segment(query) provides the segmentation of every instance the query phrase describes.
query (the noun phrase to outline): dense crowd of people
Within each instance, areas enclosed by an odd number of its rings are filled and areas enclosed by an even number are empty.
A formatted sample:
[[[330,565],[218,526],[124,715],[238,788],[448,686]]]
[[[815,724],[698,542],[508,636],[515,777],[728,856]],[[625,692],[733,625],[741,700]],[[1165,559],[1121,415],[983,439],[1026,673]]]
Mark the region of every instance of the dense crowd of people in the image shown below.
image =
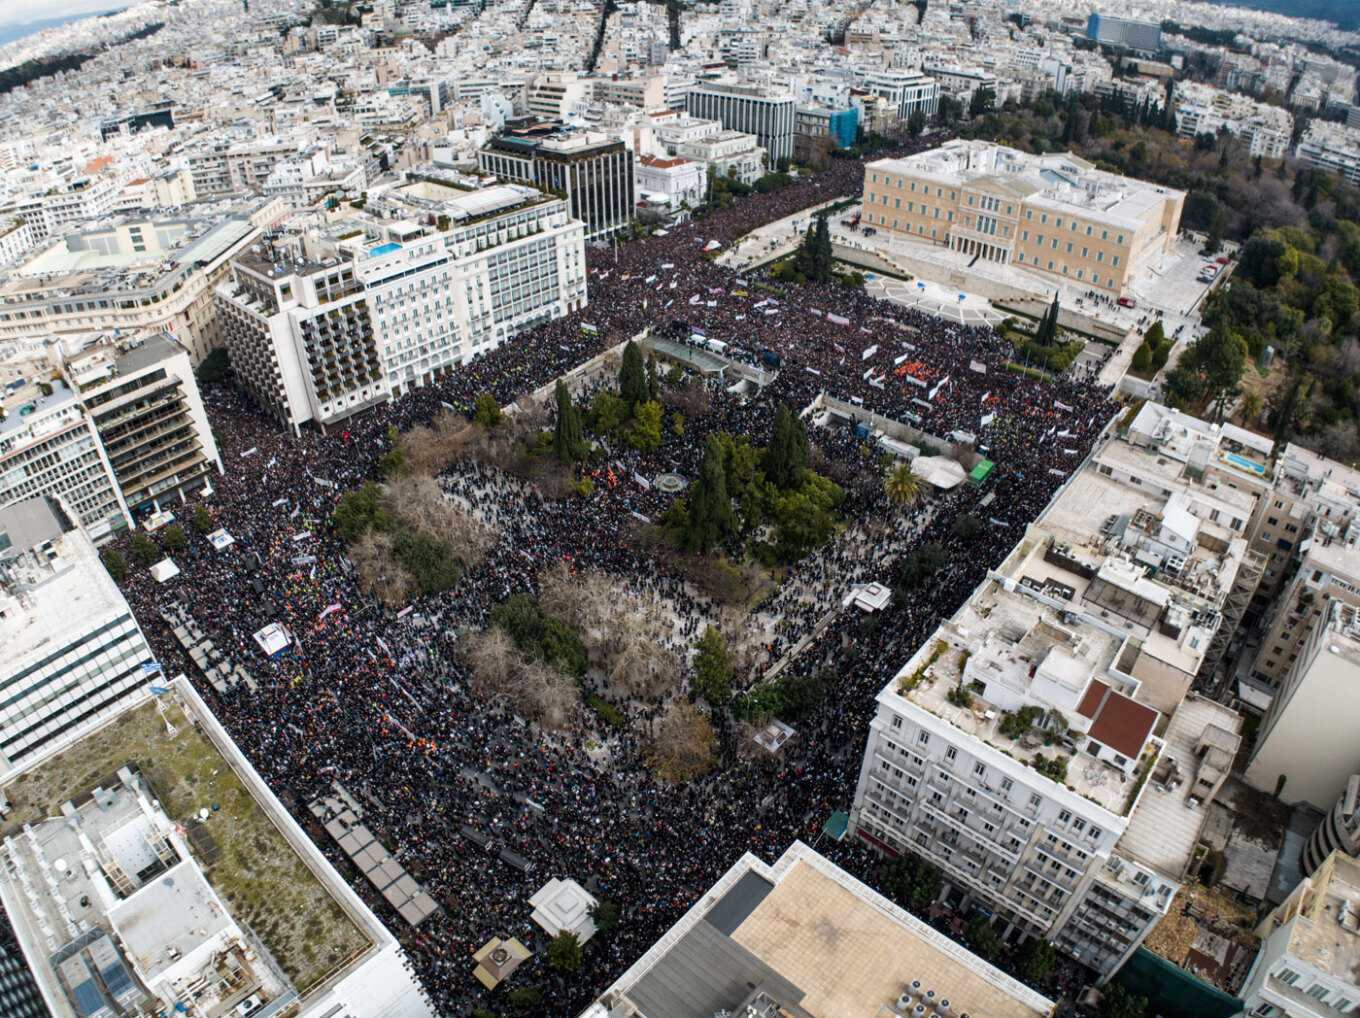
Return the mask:
[[[249,758],[404,943],[440,1015],[467,1015],[488,996],[473,977],[472,952],[493,936],[518,936],[538,954],[515,978],[543,988],[538,1014],[573,1015],[606,987],[745,851],[773,860],[797,837],[812,842],[833,810],[850,808],[875,695],[930,632],[1007,552],[1112,417],[1107,393],[1073,381],[1044,382],[1004,369],[1008,345],[989,331],[942,322],[837,286],[762,287],[700,257],[709,240],[729,244],[752,227],[836,196],[859,193],[863,163],[834,159],[830,171],[623,248],[591,252],[589,307],[543,326],[336,432],[292,437],[264,420],[229,386],[204,392],[227,466],[206,505],[237,543],[221,552],[197,535],[175,557],[182,573],[162,585],[135,568],[122,586],[168,670],[202,678],[180,654],[155,609],[179,600],[228,655],[246,663],[260,688],[205,693]],[[949,558],[931,582],[869,634],[843,612],[788,666],[794,673],[834,670],[835,688],[777,757],[738,752],[736,729],[720,709],[712,713],[724,756],[719,770],[678,788],[654,781],[643,759],[650,708],[632,705],[632,725],[609,731],[583,708],[574,728],[547,733],[474,696],[458,645],[509,594],[537,590],[542,573],[556,563],[599,570],[662,596],[685,618],[707,617],[713,607],[630,536],[640,515],[655,520],[672,496],[632,481],[670,471],[694,477],[708,432],[724,430],[763,445],[779,404],[802,410],[823,394],[938,435],[967,431],[998,465],[985,491],[964,485],[934,498],[889,542],[877,546],[860,534],[821,551],[751,617],[782,624],[768,661],[799,642],[823,613],[798,606],[838,598],[854,576],[895,584],[901,553],[928,541],[942,544]],[[612,449],[617,483],[600,484],[586,502],[552,498],[486,464],[457,464],[442,478],[444,489],[492,527],[497,537],[488,555],[445,593],[420,599],[408,614],[386,613],[361,594],[328,522],[341,493],[375,477],[389,427],[426,423],[444,407],[470,415],[479,393],[510,403],[648,326],[721,340],[746,359],[779,358],[773,383],[740,395],[710,381],[707,409],[651,453]],[[305,810],[334,781],[364,801],[367,822],[444,908],[411,929],[366,886]],[[622,909],[621,928],[588,944],[582,971],[563,975],[542,964],[546,938],[530,921],[529,896],[552,876],[573,878]],[[809,430],[823,459],[846,473],[874,471],[874,483],[854,486],[846,515],[887,518],[892,509],[854,427]],[[294,641],[287,653],[264,659],[251,636],[267,622],[266,597]],[[821,849],[852,872],[871,880],[875,861],[857,845],[822,842]],[[469,827],[528,861],[529,872],[499,860],[460,832]],[[244,558],[258,552],[265,594],[254,594]],[[953,524],[965,512],[983,523],[967,534]]]

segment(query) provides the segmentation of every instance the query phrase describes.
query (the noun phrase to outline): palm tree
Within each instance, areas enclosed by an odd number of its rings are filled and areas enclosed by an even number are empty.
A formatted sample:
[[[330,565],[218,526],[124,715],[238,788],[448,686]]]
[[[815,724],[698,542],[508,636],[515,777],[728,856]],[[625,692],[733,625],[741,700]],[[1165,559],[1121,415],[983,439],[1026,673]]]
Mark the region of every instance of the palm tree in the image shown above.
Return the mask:
[[[918,500],[922,494],[920,477],[915,472],[909,462],[899,461],[887,470],[884,480],[885,491],[891,503],[901,506],[907,506]]]
[[[1254,390],[1243,393],[1239,406],[1242,414],[1243,426],[1250,427],[1257,419],[1261,412],[1263,404],[1261,392]]]

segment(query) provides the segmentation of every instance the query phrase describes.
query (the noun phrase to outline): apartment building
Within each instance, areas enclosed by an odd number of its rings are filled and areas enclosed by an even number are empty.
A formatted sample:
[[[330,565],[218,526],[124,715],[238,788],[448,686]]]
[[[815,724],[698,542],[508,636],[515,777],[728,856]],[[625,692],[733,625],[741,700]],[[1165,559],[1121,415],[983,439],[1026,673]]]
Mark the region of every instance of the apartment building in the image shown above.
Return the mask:
[[[650,109],[665,106],[667,97],[666,80],[662,75],[624,77],[616,76],[595,78],[591,80],[592,96],[594,102]]]
[[[715,135],[723,130],[721,123],[716,120],[692,117],[687,113],[672,110],[648,112],[647,116],[649,125],[658,144],[665,150],[666,155],[677,156],[680,146],[688,142]]]
[[[956,140],[909,158],[881,160],[868,164],[863,198],[864,222],[928,245],[943,247],[1118,294],[1165,255],[1176,235],[1185,193],[1101,171],[1067,152],[1036,156],[981,141]]]
[[[1310,121],[1296,148],[1296,157],[1311,165],[1340,174],[1353,184],[1360,184],[1360,129],[1316,119]]]
[[[861,87],[870,94],[875,96],[905,123],[914,112],[920,112],[930,119],[937,115],[940,85],[938,79],[914,70],[889,68],[869,72],[864,76]]]
[[[67,746],[104,719],[144,696],[154,657],[132,613],[95,551],[93,543],[64,506],[48,497],[36,496],[0,509],[0,532],[5,538],[0,555],[0,637],[6,649],[0,664],[0,689],[5,693],[0,709],[0,769],[7,771]]]
[[[1313,874],[1333,852],[1341,852],[1355,858],[1360,856],[1360,774],[1353,774],[1348,779],[1344,789],[1334,805],[1325,815],[1306,843],[1300,859],[1300,868],[1304,874]]]
[[[1275,460],[1272,487],[1254,535],[1254,545],[1270,558],[1257,602],[1261,636],[1249,669],[1239,683],[1239,696],[1263,711],[1290,672],[1313,628],[1325,623],[1334,600],[1360,606],[1360,554],[1360,472],[1325,458],[1290,442]]]
[[[922,64],[922,71],[937,80],[942,91],[956,99],[966,107],[970,104],[975,94],[981,90],[989,90],[993,96],[994,106],[1004,101],[1007,83],[988,70],[982,68],[942,62],[927,62]]]
[[[582,1012],[580,1018],[654,1018],[724,1014],[832,1018],[848,1015],[899,1015],[911,1018],[975,1015],[979,1018],[1048,1018],[1056,1004],[1007,975],[846,873],[802,842],[795,842],[771,865],[747,853],[730,868],[668,932]]]
[[[1360,1001],[1355,968],[1360,965],[1360,861],[1335,851],[1314,874],[1304,879],[1295,890],[1260,923],[1255,932],[1262,940],[1261,948],[1240,994],[1244,1013],[1251,1018],[1330,1018],[1350,1014]]]
[[[221,342],[212,296],[214,288],[227,277],[231,260],[258,242],[263,230],[277,223],[289,210],[281,199],[257,199],[239,203],[209,202],[186,208],[179,215],[109,221],[67,235],[14,270],[0,288],[0,342],[43,340],[70,335],[113,334],[129,337],[168,332],[187,348],[195,365]]]
[[[68,224],[107,216],[112,212],[124,182],[111,176],[80,176],[61,186],[55,187],[38,194],[17,198],[0,209],[0,214],[17,218],[27,224],[35,243],[57,233]]]
[[[1352,777],[1360,768],[1360,744],[1354,736],[1360,723],[1360,703],[1354,694],[1360,683],[1360,608],[1340,600],[1331,600],[1325,622],[1312,626],[1261,724],[1254,750],[1245,772],[1246,780],[1261,791],[1277,795],[1288,804],[1306,803],[1324,812],[1333,809]]]
[[[540,76],[529,86],[526,104],[526,114],[545,120],[561,121],[574,107],[590,98],[591,81],[581,79],[573,72],[554,72]]]
[[[1175,85],[1174,98],[1177,133],[1182,137],[1192,138],[1200,134],[1216,135],[1223,129],[1242,140],[1252,158],[1261,157],[1276,159],[1284,158],[1291,142],[1294,123],[1292,115],[1283,108],[1255,101],[1246,96],[1187,81]]]
[[[605,237],[632,220],[635,200],[633,154],[622,141],[600,132],[564,130],[560,125],[526,121],[507,123],[505,130],[478,152],[479,169],[505,180],[566,194],[571,216],[585,224],[587,240]]]
[[[801,104],[796,107],[795,120],[795,157],[803,161],[823,161],[828,152],[840,148],[847,148],[856,144],[858,129],[858,110],[852,106],[839,108],[818,104]]]
[[[768,155],[758,144],[754,135],[724,129],[712,134],[692,139],[679,145],[677,151],[680,157],[703,165],[715,175],[735,179],[750,186],[767,171]]]
[[[1250,499],[1217,501],[1194,482],[1170,476],[1155,453],[1113,438],[1065,486],[1045,513],[963,607],[920,648],[878,696],[850,824],[863,840],[886,854],[913,853],[930,861],[945,875],[951,900],[976,903],[1005,921],[1010,937],[1042,936],[1106,978],[1121,966],[1165,912],[1192,861],[1210,802],[1226,776],[1240,742],[1238,714],[1188,691],[1221,622],[1221,612],[1246,553]]]
[[[93,541],[101,542],[129,523],[131,516],[92,420],[71,388],[59,383],[48,396],[31,386],[6,397],[0,423],[0,508],[36,497],[60,498],[70,508]]]
[[[793,156],[796,100],[791,93],[769,90],[754,86],[708,82],[700,82],[686,94],[686,109],[692,116],[719,120],[725,129],[755,135],[758,143],[768,154],[771,165]]]
[[[264,185],[277,163],[295,156],[300,148],[296,142],[279,139],[268,139],[244,143],[213,145],[187,152],[187,161],[195,192],[201,198],[230,195],[245,195],[262,193]]]
[[[64,371],[70,385],[78,391],[80,403],[94,428],[121,491],[123,502],[134,514],[175,496],[182,502],[188,493],[210,484],[211,473],[223,471],[220,455],[204,408],[187,350],[163,333],[146,338],[94,346],[66,360]]]
[[[531,188],[504,184],[467,194],[427,182],[415,182],[382,199],[409,208],[429,206],[449,228],[426,233],[405,220],[387,221],[358,217],[337,227],[329,238],[307,234],[270,238],[259,255],[236,259],[232,281],[217,290],[227,347],[242,384],[279,422],[295,430],[310,420],[324,429],[407,390],[426,384],[440,373],[498,345],[518,331],[585,306],[584,227],[569,216],[566,202]]]

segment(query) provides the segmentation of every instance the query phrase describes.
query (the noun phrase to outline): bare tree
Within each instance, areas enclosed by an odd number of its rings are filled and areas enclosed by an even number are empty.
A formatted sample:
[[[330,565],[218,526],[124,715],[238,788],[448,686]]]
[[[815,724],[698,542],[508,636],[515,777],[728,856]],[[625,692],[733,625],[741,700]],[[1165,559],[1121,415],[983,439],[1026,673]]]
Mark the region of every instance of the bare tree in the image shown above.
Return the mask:
[[[393,555],[391,537],[387,534],[372,529],[347,548],[346,554],[359,574],[362,590],[389,606],[400,606],[405,604],[414,590],[414,578],[397,564]]]
[[[384,488],[383,501],[387,508],[414,530],[425,531],[450,544],[452,553],[465,569],[479,564],[494,542],[494,534],[483,524],[447,497],[432,477],[407,474],[396,479]]]
[[[654,737],[647,751],[648,761],[658,779],[671,783],[683,783],[709,772],[718,762],[717,739],[707,718],[692,702],[682,698],[673,701],[656,723]]]

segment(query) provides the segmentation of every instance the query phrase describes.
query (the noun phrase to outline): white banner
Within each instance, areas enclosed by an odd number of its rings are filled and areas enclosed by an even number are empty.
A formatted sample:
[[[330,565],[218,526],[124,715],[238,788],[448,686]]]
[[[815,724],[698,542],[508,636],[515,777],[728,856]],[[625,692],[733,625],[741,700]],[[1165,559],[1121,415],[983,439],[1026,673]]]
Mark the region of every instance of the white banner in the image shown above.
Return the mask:
[[[636,483],[644,490],[650,490],[651,484],[647,479],[637,472],[634,472],[633,477]]]
[[[864,350],[861,355],[862,360],[868,360],[876,354],[879,348],[877,344],[874,344]]]
[[[971,359],[969,367],[971,371],[985,375],[987,371],[986,363]]]

